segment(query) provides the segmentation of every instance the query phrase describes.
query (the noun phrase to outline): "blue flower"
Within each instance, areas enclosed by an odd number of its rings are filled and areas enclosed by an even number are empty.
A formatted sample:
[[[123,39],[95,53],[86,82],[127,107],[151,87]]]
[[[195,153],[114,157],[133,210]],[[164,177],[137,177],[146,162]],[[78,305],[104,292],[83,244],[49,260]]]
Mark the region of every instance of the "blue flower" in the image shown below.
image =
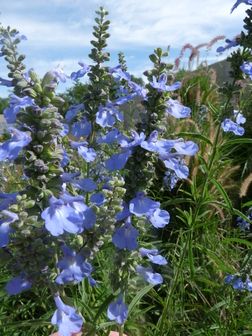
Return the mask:
[[[132,138],[130,139],[125,138],[121,139],[119,143],[122,148],[128,148],[128,149],[141,145],[141,144],[145,139],[145,135],[142,131],[139,135],[136,131],[132,131],[131,134]]]
[[[236,122],[235,122],[230,119],[225,119],[221,124],[221,126],[225,133],[226,132],[231,132],[235,134],[236,135],[241,136],[243,135],[245,131],[243,127],[239,125],[246,123],[246,119],[242,114],[242,113],[236,110],[234,110],[234,115]]]
[[[66,75],[63,70],[60,66],[57,66],[56,68],[50,71],[50,73],[54,76],[57,81],[60,81],[64,83],[66,82],[66,80],[70,77]]]
[[[58,332],[60,336],[72,336],[73,333],[76,333],[80,331],[82,327],[83,323],[83,319],[80,315],[76,313],[76,309],[70,306],[64,304],[58,294],[54,298],[57,308],[52,317],[51,322],[53,325],[57,325],[58,327]]]
[[[145,279],[144,280],[153,285],[163,284],[163,279],[161,275],[158,273],[154,273],[152,268],[150,267],[145,267],[138,265],[136,268],[136,272],[141,276]]]
[[[60,134],[61,138],[62,137],[66,136],[69,132],[69,125],[68,125],[64,123],[65,124],[61,124],[62,128],[59,134]]]
[[[95,205],[100,206],[105,203],[106,200],[103,194],[104,193],[99,192],[101,193],[96,193],[91,195],[90,200],[90,202],[94,203]]]
[[[250,223],[246,221],[242,218],[241,217],[237,217],[236,222],[238,226],[240,229],[241,230],[243,231],[250,230]],[[249,216],[248,216],[250,220],[251,218],[250,214]]]
[[[102,127],[102,128],[107,127],[112,127],[115,123],[117,118],[118,121],[123,121],[123,115],[114,105],[109,102],[105,105],[107,106],[100,106],[97,113],[96,114],[96,123]]]
[[[121,134],[118,129],[113,129],[106,134],[102,136],[101,136],[97,139],[97,143],[100,144],[102,143],[111,144],[114,142],[120,143],[119,142],[121,141],[126,138],[126,137]]]
[[[60,164],[62,168],[63,167],[64,167],[69,164],[70,160],[68,155],[66,151],[64,149],[63,152],[63,156]]]
[[[163,75],[162,73],[157,81],[157,79],[154,75],[153,78],[152,82],[150,82],[150,84],[153,88],[157,89],[158,92],[168,92],[178,90],[181,86],[181,82],[176,82],[171,85],[166,85],[167,81],[167,76],[164,72]]]
[[[128,82],[129,81],[131,80],[131,75],[125,71],[122,70],[121,65],[118,65],[118,66],[111,68],[109,68],[109,72],[113,75],[114,78],[118,80],[122,80],[122,79]]]
[[[55,281],[56,283],[61,284],[65,284],[69,282],[78,283],[84,279],[85,278],[92,279],[92,284],[94,281],[91,276],[92,268],[91,264],[85,261],[82,255],[79,252],[78,254],[65,245],[61,248],[64,254],[64,258],[57,263],[57,267],[61,270],[61,272],[57,277]]]
[[[60,176],[63,182],[72,182],[74,178],[78,177],[80,174],[80,172],[76,172],[74,173],[64,173]]]
[[[167,104],[166,112],[176,118],[184,118],[189,117],[191,113],[191,109],[188,107],[186,107],[183,105],[177,100],[171,98],[167,101],[166,105]]]
[[[147,98],[147,90],[145,88],[134,82],[130,81],[131,82],[128,82],[129,87],[130,87],[135,95],[136,96],[138,96],[144,100],[148,99]]]
[[[245,285],[246,289],[251,292],[252,290],[252,282],[250,278],[248,276],[245,283]]]
[[[8,80],[1,77],[0,78],[0,85],[8,87],[10,87],[14,86],[13,83],[13,81],[12,80]]]
[[[5,288],[6,290],[9,295],[16,295],[22,292],[30,289],[32,285],[30,281],[28,280],[27,279],[24,274],[20,274],[20,275],[10,280],[7,284]]]
[[[87,162],[91,162],[95,160],[97,155],[94,149],[92,148],[88,148],[87,146],[87,142],[76,142],[72,141],[71,144],[72,147],[78,149],[78,154]]]
[[[77,63],[81,66],[81,70],[80,68],[77,72],[72,72],[70,77],[71,77],[72,80],[76,81],[80,78],[82,77],[89,72],[90,68],[90,66],[85,64],[86,63],[80,62]]]
[[[252,5],[252,0],[237,0],[235,4],[233,6],[231,10],[231,14],[241,3],[243,3],[247,5]]]
[[[189,168],[185,165],[183,160],[181,158],[171,157],[166,159],[163,157],[160,158],[163,160],[165,167],[170,169],[175,172],[178,178],[181,179],[185,179],[188,177],[189,173]]]
[[[161,154],[165,154],[169,153],[172,148],[173,148],[175,140],[168,140],[164,139],[158,140],[158,133],[155,129],[150,135],[148,139],[141,142],[140,146],[146,150],[151,152],[155,152]]]
[[[121,295],[116,299],[118,300],[114,301],[108,306],[107,315],[110,320],[115,321],[119,324],[123,324],[126,320],[128,315],[128,308],[126,304],[123,301],[122,295]]]
[[[120,249],[126,249],[130,251],[136,249],[138,245],[137,242],[137,238],[139,234],[138,230],[133,227],[131,223],[130,217],[129,217],[123,226],[115,229],[115,233],[113,234],[112,241],[115,246]]]
[[[241,290],[245,289],[245,285],[242,279],[236,275],[229,275],[231,274],[227,275],[224,279],[224,283],[227,284],[231,285],[233,288],[233,289],[237,290]]]
[[[160,255],[158,250],[156,249],[152,249],[140,248],[139,251],[141,256],[144,257],[146,256],[152,263],[160,265],[166,265],[167,263],[167,262],[166,258]]]
[[[226,44],[223,48],[223,46],[218,47],[216,51],[216,52],[221,53],[228,49],[230,49],[230,48],[238,46],[238,42],[237,37],[234,37],[232,40],[228,39],[225,40]]]
[[[156,228],[163,228],[168,224],[169,224],[170,219],[170,215],[169,214],[166,210],[162,210],[158,208],[156,209],[147,216],[149,217],[147,217],[151,224]]]
[[[122,205],[123,207],[122,211],[118,212],[116,215],[116,220],[119,221],[123,220],[130,216],[131,214],[129,210],[128,204],[125,202],[124,201]]]
[[[91,123],[84,117],[81,121],[75,122],[72,126],[71,132],[73,136],[79,138],[83,136],[87,137],[88,136],[89,136],[92,130]]]
[[[0,145],[0,161],[7,160],[12,160],[16,159],[20,151],[32,141],[31,137],[26,132],[22,132],[14,128],[9,128],[10,132],[12,136],[11,139],[7,140],[7,141]]]
[[[115,105],[119,106],[124,104],[134,99],[135,95],[136,94],[133,93],[126,95],[116,98],[116,100],[114,100],[114,105]]]
[[[3,113],[6,121],[11,124],[14,123],[15,123],[17,114],[19,113],[21,109],[25,109],[27,107],[35,106],[34,99],[28,96],[20,97],[14,94],[11,94],[10,97],[10,106],[4,109]]]
[[[250,79],[252,79],[252,62],[244,62],[240,68],[245,74],[249,75]]]
[[[139,192],[135,195],[137,196],[129,202],[129,210],[130,212],[138,217],[140,217],[144,215],[147,215],[151,213],[155,210],[160,207],[160,203],[158,202],[156,202],[145,196],[145,193],[141,192]]]
[[[94,179],[88,178],[83,178],[85,179],[73,180],[71,183],[76,187],[86,192],[91,192],[97,189],[97,184],[92,180]]]
[[[50,199],[50,206],[41,213],[41,217],[45,220],[45,226],[48,231],[54,236],[58,236],[64,233],[64,231],[71,233],[80,233],[84,230],[83,223],[83,218],[78,211],[77,211],[67,202],[61,199],[58,199],[53,196]],[[82,197],[78,196],[80,197],[76,197],[76,203],[83,202]],[[83,203],[85,210],[87,206]]]
[[[80,111],[84,110],[84,104],[79,104],[71,106],[67,112],[66,111],[65,119],[68,123],[69,122],[74,118],[75,118]]]
[[[117,154],[113,154],[110,158],[105,161],[105,167],[110,171],[119,170],[124,168],[131,154],[131,150],[127,150]]]
[[[20,218],[15,213],[5,210],[3,210],[1,214],[6,218],[1,219],[0,222],[0,247],[4,247],[8,245],[9,241],[9,235],[12,231],[10,224],[18,220]]]
[[[174,143],[174,147],[173,147],[177,152],[178,154],[183,155],[193,156],[198,152],[199,148],[197,144],[192,141],[179,141],[179,140]]]
[[[7,209],[9,206],[10,205],[15,203],[16,202],[16,198],[18,194],[19,193],[1,193],[0,191],[0,211]]]

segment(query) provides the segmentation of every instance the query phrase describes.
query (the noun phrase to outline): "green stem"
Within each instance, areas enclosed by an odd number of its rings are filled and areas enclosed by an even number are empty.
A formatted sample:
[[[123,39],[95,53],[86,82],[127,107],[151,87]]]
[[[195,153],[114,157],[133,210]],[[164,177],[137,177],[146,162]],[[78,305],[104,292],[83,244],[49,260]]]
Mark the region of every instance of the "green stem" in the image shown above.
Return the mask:
[[[118,329],[119,333],[119,336],[123,336],[124,330],[124,329],[123,325],[119,325]]]

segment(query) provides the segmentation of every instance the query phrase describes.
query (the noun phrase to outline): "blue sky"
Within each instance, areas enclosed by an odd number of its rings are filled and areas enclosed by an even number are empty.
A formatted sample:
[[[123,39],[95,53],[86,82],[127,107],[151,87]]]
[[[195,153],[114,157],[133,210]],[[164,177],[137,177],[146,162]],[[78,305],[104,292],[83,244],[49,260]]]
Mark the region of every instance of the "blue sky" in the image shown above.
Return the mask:
[[[177,57],[182,46],[187,43],[194,45],[207,42],[217,35],[223,35],[232,38],[241,31],[244,17],[247,6],[242,4],[230,16],[230,10],[234,3],[233,0],[144,0],[14,0],[0,0],[0,21],[4,26],[9,25],[18,29],[21,33],[26,35],[28,40],[23,42],[20,46],[21,51],[27,55],[26,62],[28,68],[33,68],[41,75],[47,71],[59,65],[63,67],[65,72],[69,74],[78,68],[78,61],[89,63],[88,55],[90,48],[90,40],[92,36],[92,27],[94,23],[95,11],[100,5],[104,6],[109,12],[111,23],[110,31],[111,35],[107,49],[111,52],[112,60],[111,64],[116,65],[118,51],[124,51],[130,72],[138,76],[151,65],[147,56],[157,47],[165,48],[170,45],[170,58],[171,62]],[[208,64],[225,58],[228,54],[216,55],[216,47],[224,43],[219,43],[207,54],[202,51],[201,62],[207,58]],[[0,61],[0,77],[6,77],[7,72],[3,60]],[[0,96],[7,96],[9,91],[0,87]],[[188,63],[186,56],[181,65]],[[67,86],[71,86],[70,80]]]

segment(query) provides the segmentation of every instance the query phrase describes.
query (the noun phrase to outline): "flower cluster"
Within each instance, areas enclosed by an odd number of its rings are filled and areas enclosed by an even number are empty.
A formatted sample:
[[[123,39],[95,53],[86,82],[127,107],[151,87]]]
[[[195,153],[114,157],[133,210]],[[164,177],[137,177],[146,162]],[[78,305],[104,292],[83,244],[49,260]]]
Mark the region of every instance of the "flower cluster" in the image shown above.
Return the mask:
[[[136,83],[133,77],[120,66],[109,68],[102,65],[109,57],[104,51],[109,21],[105,20],[107,13],[102,7],[98,13],[97,41],[91,41],[94,47],[89,55],[95,64],[90,66],[79,61],[80,69],[67,76],[61,68],[52,69],[41,80],[32,68],[24,73],[25,65],[21,62],[9,67],[15,94],[11,94],[9,106],[3,112],[9,127],[10,137],[0,145],[0,161],[13,161],[23,167],[22,178],[22,189],[12,193],[0,192],[0,247],[8,247],[16,271],[5,287],[8,293],[14,295],[38,285],[49,286],[52,290],[55,303],[57,308],[51,320],[52,324],[57,326],[60,335],[67,336],[80,331],[84,320],[73,307],[67,305],[61,300],[64,285],[76,284],[86,279],[91,286],[100,285],[92,276],[95,271],[92,261],[104,244],[113,250],[114,268],[110,273],[119,275],[111,283],[112,290],[120,294],[108,305],[107,316],[111,320],[123,325],[128,315],[128,307],[125,303],[130,279],[138,275],[145,281],[154,286],[163,284],[163,276],[156,271],[156,267],[168,265],[167,259],[149,242],[142,247],[141,236],[151,225],[155,229],[163,229],[170,222],[170,214],[160,203],[148,196],[148,185],[135,183],[133,187],[127,182],[135,180],[135,170],[130,168],[137,160],[147,171],[149,157],[151,167],[161,163],[165,173],[162,177],[172,189],[179,179],[186,179],[190,173],[184,157],[195,155],[199,149],[196,143],[182,139],[165,139],[161,129],[155,126],[160,120],[152,115],[151,111],[158,102],[152,106],[151,97],[157,95],[163,101],[162,110],[165,116],[172,116],[179,119],[189,117],[191,111],[170,94],[181,87],[181,82],[169,83],[165,68],[152,76],[146,85]],[[56,94],[57,84],[69,80],[78,81],[86,75],[89,77],[89,93],[84,100],[71,106]],[[124,115],[121,106],[138,99],[146,109],[146,125],[141,129],[137,127],[129,132],[124,130],[122,124]],[[17,52],[17,45],[23,38],[18,32],[1,29],[3,37],[0,41],[2,56]],[[144,175],[144,171],[138,169],[136,173]],[[2,79],[3,84],[11,86]]]

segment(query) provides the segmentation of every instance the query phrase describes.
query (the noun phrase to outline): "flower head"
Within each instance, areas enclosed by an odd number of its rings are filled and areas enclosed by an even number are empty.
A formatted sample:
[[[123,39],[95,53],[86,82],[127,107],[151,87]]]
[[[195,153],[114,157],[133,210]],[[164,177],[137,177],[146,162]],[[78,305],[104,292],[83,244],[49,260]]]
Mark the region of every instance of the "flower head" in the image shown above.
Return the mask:
[[[115,321],[119,324],[123,324],[126,320],[128,315],[128,308],[126,304],[123,301],[122,295],[120,295],[117,299],[117,300],[112,302],[109,306],[107,311],[107,315],[110,320]]]
[[[70,77],[71,77],[72,80],[76,81],[80,78],[82,77],[89,72],[90,68],[90,66],[82,62],[78,62],[78,63],[81,67],[82,68],[75,72],[72,72]]]
[[[191,113],[191,109],[188,107],[186,107],[183,105],[177,100],[171,98],[167,101],[167,105],[166,112],[176,118],[184,118],[189,117]]]
[[[7,160],[12,160],[16,159],[22,149],[30,143],[32,139],[28,133],[20,131],[14,128],[10,128],[11,137],[12,138],[1,144],[0,145],[0,161]]]
[[[138,265],[136,268],[136,272],[144,278],[144,280],[153,285],[163,284],[163,279],[161,275],[158,273],[154,273],[151,267],[145,267]]]
[[[64,304],[58,294],[54,298],[57,308],[52,317],[51,322],[53,324],[58,326],[58,331],[60,336],[72,336],[73,333],[76,333],[80,331],[82,327],[83,323],[83,319],[80,315],[76,313],[76,309],[70,306]]]
[[[136,249],[138,245],[137,242],[137,238],[139,234],[138,230],[133,227],[131,223],[130,217],[129,216],[124,225],[119,228],[116,228],[112,238],[112,241],[115,246],[120,249],[126,249],[130,251]]]
[[[7,284],[5,288],[8,294],[11,295],[16,295],[22,292],[30,289],[32,285],[30,281],[28,280],[24,274],[20,274],[20,275],[10,280]]]
[[[61,271],[61,272],[57,277],[55,281],[56,283],[61,284],[65,284],[69,282],[78,283],[84,279],[85,278],[91,279],[92,283],[94,282],[94,281],[91,276],[92,268],[91,264],[85,261],[83,257],[80,253],[77,253],[65,245],[61,248],[64,254],[64,258],[59,261],[57,265],[57,266]]]
[[[233,6],[231,10],[231,13],[241,4],[243,3],[247,5],[252,5],[252,0],[237,0]]]

